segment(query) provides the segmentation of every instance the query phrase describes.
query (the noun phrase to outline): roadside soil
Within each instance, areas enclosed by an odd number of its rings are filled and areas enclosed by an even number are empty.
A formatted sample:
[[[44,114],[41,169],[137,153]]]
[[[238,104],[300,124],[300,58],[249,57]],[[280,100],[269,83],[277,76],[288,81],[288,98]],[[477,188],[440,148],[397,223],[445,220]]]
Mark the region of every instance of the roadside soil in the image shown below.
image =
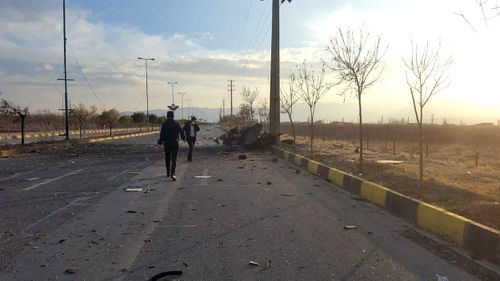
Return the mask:
[[[440,207],[496,229],[500,229],[500,147],[474,147],[462,145],[429,145],[427,157],[424,145],[424,182],[422,190],[418,188],[419,153],[417,143],[390,142],[372,141],[368,144],[368,150],[364,145],[364,165],[363,174],[358,173],[359,154],[354,151],[359,146],[355,140],[330,140],[316,139],[314,145],[314,152],[312,159],[338,169],[361,177],[409,196]],[[281,144],[282,148],[310,158],[309,138],[303,137],[297,137],[297,143],[291,145]],[[394,160],[403,162],[395,164],[378,163],[379,160]],[[475,166],[476,152],[479,156],[478,167]],[[291,138],[285,135],[282,139]]]

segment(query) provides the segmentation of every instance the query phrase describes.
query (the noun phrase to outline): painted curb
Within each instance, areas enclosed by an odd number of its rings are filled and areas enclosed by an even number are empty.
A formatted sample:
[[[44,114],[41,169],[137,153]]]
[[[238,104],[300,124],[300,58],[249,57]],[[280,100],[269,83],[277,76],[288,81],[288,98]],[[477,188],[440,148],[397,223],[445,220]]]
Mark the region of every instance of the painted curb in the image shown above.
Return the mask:
[[[125,135],[121,135],[108,137],[102,137],[96,138],[82,139],[81,142],[93,143],[107,141],[111,140],[124,139],[149,135],[155,134],[159,134],[159,131],[149,131],[151,132],[142,133],[138,133]],[[23,147],[20,147],[16,149],[0,150],[0,158],[7,158],[15,156],[21,154],[26,153],[26,151],[24,151]],[[32,150],[33,148],[31,147],[27,150]]]
[[[352,193],[357,195],[376,205],[384,208],[393,214],[419,226],[433,233],[441,236],[453,242],[474,255],[474,258],[486,259],[500,266],[500,232],[497,230],[437,207],[399,193],[380,185],[364,180],[360,178],[293,153],[274,146],[273,151],[285,159],[294,164],[306,169],[311,173],[331,182],[340,187],[347,190]]]

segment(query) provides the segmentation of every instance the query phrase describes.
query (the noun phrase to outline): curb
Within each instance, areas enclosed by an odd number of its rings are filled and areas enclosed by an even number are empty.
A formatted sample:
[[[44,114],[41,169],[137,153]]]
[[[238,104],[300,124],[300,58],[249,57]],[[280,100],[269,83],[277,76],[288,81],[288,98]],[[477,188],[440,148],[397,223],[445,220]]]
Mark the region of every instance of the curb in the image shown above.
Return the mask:
[[[159,134],[159,131],[149,131],[151,132],[141,133],[137,133],[125,135],[122,135],[107,137],[94,138],[82,139],[81,142],[93,143],[106,141],[120,139],[124,139],[143,136],[155,134]],[[7,158],[22,154],[26,152],[23,146],[15,149],[0,150],[0,158]],[[29,147],[28,151],[29,150],[33,150],[33,147]]]
[[[85,140],[84,141],[91,143],[101,142],[105,141],[121,139],[124,139],[136,137],[145,136],[159,133],[159,131],[149,131],[151,132],[141,133],[137,133],[125,135],[114,136],[97,138],[93,138]]]
[[[419,226],[435,234],[445,237],[469,252],[475,256],[473,258],[486,259],[500,266],[500,232],[493,228],[481,224],[456,214],[399,193],[380,185],[370,182],[315,161],[274,146],[273,151],[287,160],[307,170],[311,173],[331,182],[354,194],[358,195],[376,205],[384,208],[393,214]]]
[[[55,131],[51,132],[33,132],[25,133],[25,139],[38,138],[51,137],[64,136],[64,131]],[[19,134],[7,134],[9,135],[0,136],[0,140],[14,140],[21,139],[23,135]],[[89,130],[85,131],[85,134],[90,134],[105,133],[110,131],[107,129],[96,129],[94,130]],[[119,132],[126,131],[139,130],[139,128],[131,128],[127,129],[123,128],[119,128],[114,130],[114,131]],[[79,130],[70,130],[70,135],[77,135],[79,134]]]

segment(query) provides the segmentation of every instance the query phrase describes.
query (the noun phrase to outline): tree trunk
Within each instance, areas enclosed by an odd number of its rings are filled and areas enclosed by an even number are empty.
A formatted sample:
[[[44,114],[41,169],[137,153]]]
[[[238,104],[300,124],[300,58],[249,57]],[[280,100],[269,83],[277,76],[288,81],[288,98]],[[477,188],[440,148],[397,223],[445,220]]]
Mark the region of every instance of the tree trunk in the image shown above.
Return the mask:
[[[112,126],[109,127],[110,132],[110,136],[112,136]]]
[[[359,120],[359,145],[360,143],[359,150],[359,171],[362,175],[363,171],[363,130],[362,123],[363,125],[362,118],[362,108],[361,97],[361,93],[358,92],[358,100]]]
[[[80,121],[79,126],[79,135],[80,139],[82,139],[82,135],[83,125]]]
[[[313,147],[314,131],[313,127],[314,125],[314,116],[311,112],[311,116],[310,131],[310,154],[311,160],[313,157]]]
[[[291,114],[287,115],[289,116],[290,123],[291,123],[293,138],[294,144],[296,141],[296,136],[294,124],[292,120],[292,118]]]
[[[21,144],[24,145],[25,143],[25,116],[21,116]]]
[[[423,175],[424,171],[423,162],[423,144],[424,140],[423,133],[423,107],[420,107],[420,121],[418,125],[419,125],[419,157],[420,155],[419,164],[419,189],[421,190],[423,186]]]
[[[142,126],[140,122],[139,121],[139,125],[140,133],[142,133]]]

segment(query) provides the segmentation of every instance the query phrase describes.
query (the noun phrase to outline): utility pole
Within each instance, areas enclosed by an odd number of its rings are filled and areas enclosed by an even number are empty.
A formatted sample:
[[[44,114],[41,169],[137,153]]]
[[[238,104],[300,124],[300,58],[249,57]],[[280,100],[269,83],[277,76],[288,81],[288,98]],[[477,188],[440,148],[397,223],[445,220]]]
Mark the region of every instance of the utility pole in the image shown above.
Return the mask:
[[[234,81],[234,80],[230,79],[232,80],[228,80],[229,82],[229,90],[228,90],[230,93],[230,116],[233,116],[233,97],[234,83],[233,85]]]
[[[150,128],[150,119],[149,108],[148,89],[148,61],[153,61],[156,59],[154,58],[145,58],[139,57],[136,59],[143,60],[144,60],[145,64],[146,74],[145,78],[146,84],[146,92],[147,118],[147,128],[148,132]]]
[[[65,119],[65,140],[69,140],[69,117],[68,102],[67,81],[68,81],[67,76],[67,69],[66,46],[67,42],[66,33],[66,19],[65,4],[65,0],[63,0],[63,33],[64,55],[64,77],[65,99]]]
[[[280,1],[281,5],[285,0],[273,0],[272,13],[272,25],[271,60],[270,94],[270,134],[277,136],[276,142],[279,140],[280,124],[280,63],[280,37],[279,33],[280,29],[279,24],[279,17]],[[287,1],[291,3],[291,0]]]
[[[186,93],[188,92],[178,92],[179,95],[181,95],[181,107],[182,121],[184,118],[184,105],[183,107],[184,95],[188,94]]]

